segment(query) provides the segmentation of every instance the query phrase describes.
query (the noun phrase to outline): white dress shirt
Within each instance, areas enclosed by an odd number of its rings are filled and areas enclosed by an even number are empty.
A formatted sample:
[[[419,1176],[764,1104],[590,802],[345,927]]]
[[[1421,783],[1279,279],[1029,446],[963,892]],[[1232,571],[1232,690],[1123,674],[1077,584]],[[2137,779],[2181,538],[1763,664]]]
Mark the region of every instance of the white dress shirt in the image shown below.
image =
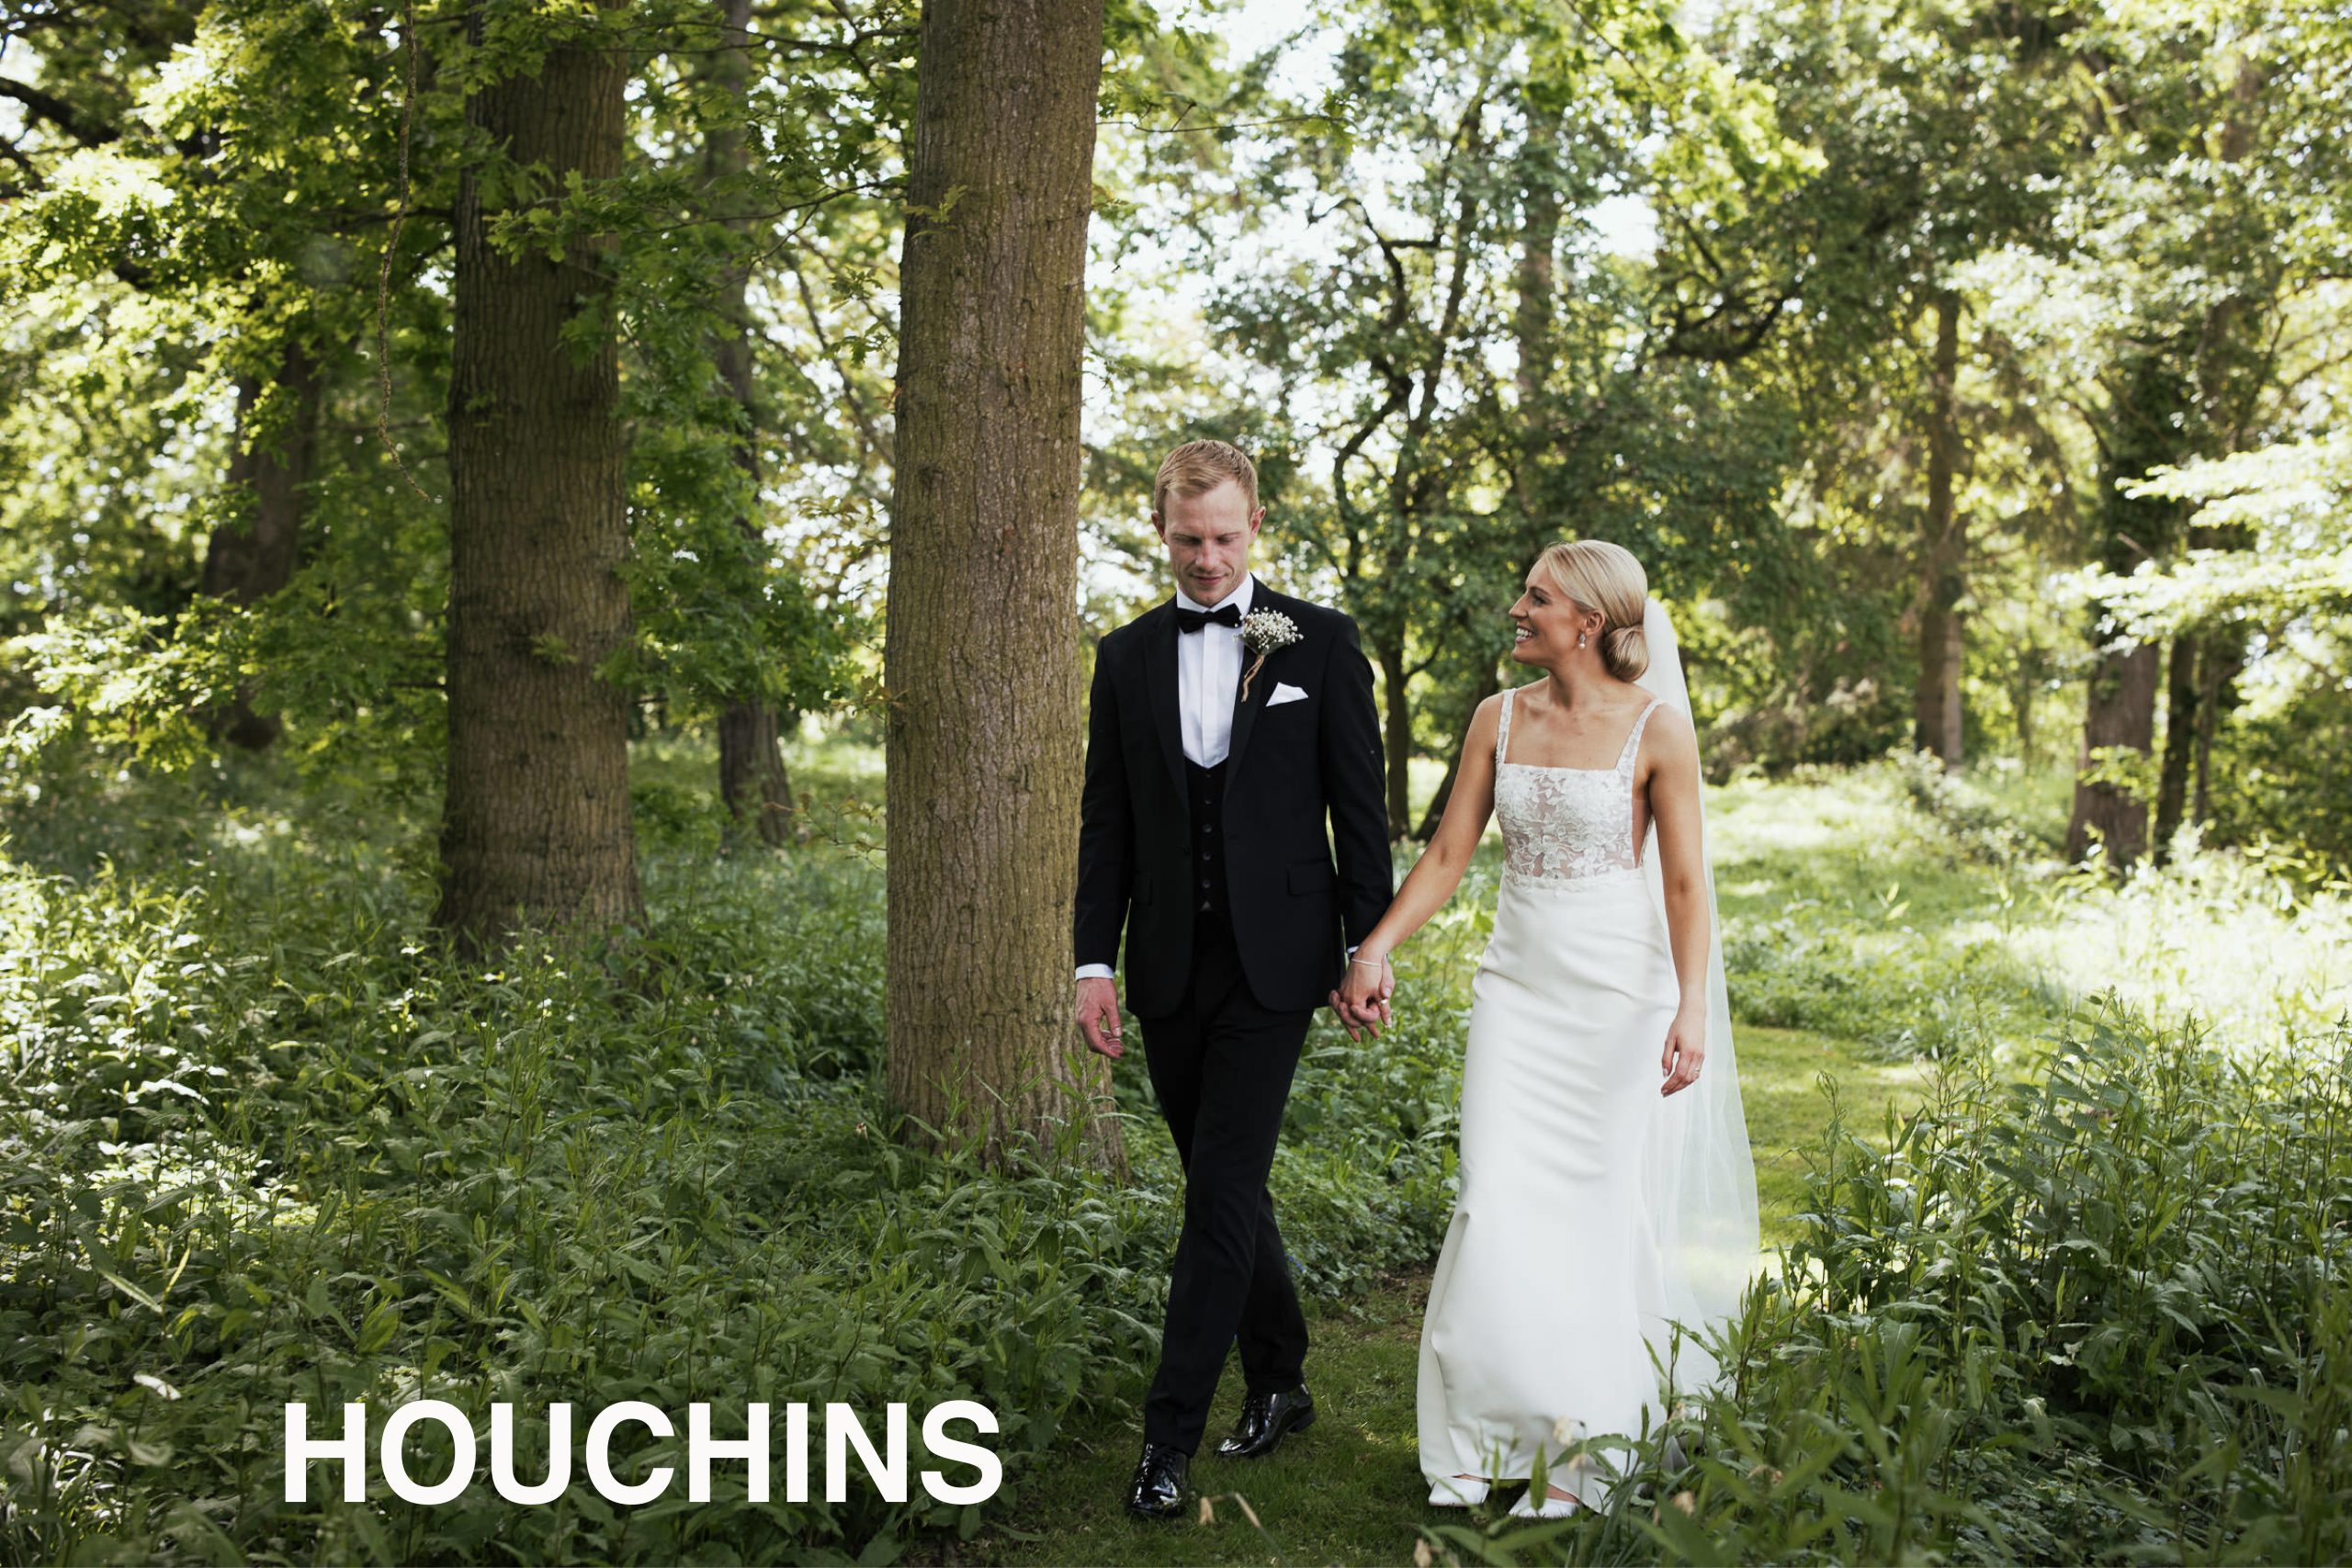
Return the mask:
[[[1227,758],[1244,650],[1238,630],[1212,623],[1196,633],[1179,633],[1177,666],[1182,745],[1188,760],[1204,767],[1214,767]],[[1238,588],[1216,605],[1203,606],[1179,590],[1175,598],[1180,608],[1192,611],[1216,610],[1231,604],[1246,617],[1252,599],[1253,579],[1247,574]]]

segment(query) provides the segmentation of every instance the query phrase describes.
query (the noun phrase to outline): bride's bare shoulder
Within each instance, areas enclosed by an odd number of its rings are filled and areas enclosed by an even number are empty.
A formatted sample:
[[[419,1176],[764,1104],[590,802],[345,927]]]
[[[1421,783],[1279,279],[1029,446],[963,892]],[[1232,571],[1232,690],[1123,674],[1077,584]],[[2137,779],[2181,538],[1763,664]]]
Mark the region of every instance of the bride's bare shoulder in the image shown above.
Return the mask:
[[[1498,732],[1505,693],[1497,693],[1483,699],[1474,711],[1465,732],[1465,745],[1475,745],[1483,741],[1490,745]]]
[[[1668,763],[1697,761],[1697,748],[1695,729],[1690,717],[1673,704],[1661,702],[1649,714],[1644,727],[1640,751],[1657,762]]]

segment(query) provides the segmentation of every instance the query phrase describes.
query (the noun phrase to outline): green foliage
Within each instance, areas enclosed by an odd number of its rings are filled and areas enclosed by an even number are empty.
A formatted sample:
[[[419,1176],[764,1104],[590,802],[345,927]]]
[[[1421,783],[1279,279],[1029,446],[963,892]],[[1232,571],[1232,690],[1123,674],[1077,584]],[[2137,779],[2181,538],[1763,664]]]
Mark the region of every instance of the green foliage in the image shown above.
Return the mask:
[[[25,1393],[4,1418],[13,1495],[0,1526],[13,1559],[238,1551],[401,1561],[476,1555],[493,1536],[525,1556],[671,1561],[724,1540],[744,1556],[854,1549],[955,1510],[742,1504],[615,1516],[590,1497],[539,1510],[279,1504],[283,1399],[388,1404],[431,1392],[481,1417],[488,1402],[753,1399],[933,1403],[956,1390],[1006,1414],[1001,1452],[1036,1452],[1072,1404],[1108,1393],[1102,1369],[1135,1365],[1151,1340],[1136,1279],[1166,1198],[1051,1175],[983,1180],[974,1158],[909,1156],[878,1134],[880,897],[874,874],[851,862],[669,863],[649,880],[659,916],[646,944],[627,956],[526,943],[481,972],[455,965],[420,935],[428,888],[354,823],[232,813],[205,833],[206,868],[175,877],[168,837],[84,882],[8,864],[6,1134],[4,1381]],[[62,815],[40,852],[85,859]]]
[[[916,1155],[883,1135],[882,884],[855,854],[715,859],[681,788],[656,771],[639,784],[681,820],[646,847],[650,932],[628,951],[526,939],[487,967],[456,964],[425,927],[434,887],[418,824],[315,783],[287,809],[284,780],[244,767],[117,781],[67,779],[16,804],[0,880],[0,1025],[10,1043],[0,1085],[0,1137],[13,1156],[0,1187],[0,1381],[19,1393],[0,1416],[0,1458],[12,1478],[0,1549],[9,1558],[294,1555],[383,1562],[481,1555],[665,1562],[717,1551],[758,1558],[893,1550],[915,1530],[969,1530],[978,1516],[927,1502],[750,1506],[724,1470],[711,1505],[612,1511],[582,1488],[548,1509],[514,1510],[480,1487],[457,1506],[282,1501],[284,1404],[446,1398],[485,1427],[487,1404],[644,1399],[673,1412],[695,1399],[928,1404],[975,1397],[1001,1414],[1011,1503],[1072,1411],[1136,1400],[1157,1337],[1182,1172],[1157,1126],[1133,1126],[1134,1180],[1115,1187],[1045,1150],[1024,1173],[990,1176],[973,1151]],[[1436,1014],[1416,1043],[1374,1054],[1322,1038],[1306,1064],[1278,1188],[1307,1290],[1345,1294],[1429,1257],[1446,1206],[1455,1066],[1452,1016]],[[683,1462],[683,1438],[648,1443],[632,1462]],[[447,1455],[426,1443],[416,1473],[437,1474]]]
[[[2063,1009],[2061,994],[2016,960],[1995,936],[1980,936],[1962,943],[1921,942],[1901,920],[1906,909],[1898,884],[1888,886],[1876,908],[1839,909],[1803,902],[1770,923],[1743,922],[1726,933],[1726,963],[1742,977],[1734,996],[1734,1017],[1743,1022],[1820,1032],[1863,1041],[1893,1059],[1953,1057],[1984,1040],[2026,1038]],[[1871,941],[1871,924],[1880,923],[1885,938]]]

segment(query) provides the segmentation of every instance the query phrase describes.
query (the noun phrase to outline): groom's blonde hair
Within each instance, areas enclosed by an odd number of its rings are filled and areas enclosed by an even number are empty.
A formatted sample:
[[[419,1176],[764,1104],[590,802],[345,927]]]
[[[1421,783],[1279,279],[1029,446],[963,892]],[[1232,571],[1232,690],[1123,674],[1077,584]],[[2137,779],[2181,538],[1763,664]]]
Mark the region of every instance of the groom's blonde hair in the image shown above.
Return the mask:
[[[1228,481],[1238,482],[1245,495],[1247,511],[1253,513],[1258,507],[1257,477],[1252,462],[1239,448],[1217,439],[1199,439],[1181,445],[1166,456],[1157,472],[1153,499],[1154,516],[1164,516],[1167,497],[1171,493],[1189,497],[1204,494]]]
[[[1647,604],[1646,574],[1637,558],[1621,547],[1603,540],[1585,539],[1552,544],[1539,558],[1539,565],[1563,592],[1583,607],[1599,610],[1605,617],[1600,649],[1605,670],[1619,680],[1637,680],[1648,668],[1649,657],[1643,627]]]

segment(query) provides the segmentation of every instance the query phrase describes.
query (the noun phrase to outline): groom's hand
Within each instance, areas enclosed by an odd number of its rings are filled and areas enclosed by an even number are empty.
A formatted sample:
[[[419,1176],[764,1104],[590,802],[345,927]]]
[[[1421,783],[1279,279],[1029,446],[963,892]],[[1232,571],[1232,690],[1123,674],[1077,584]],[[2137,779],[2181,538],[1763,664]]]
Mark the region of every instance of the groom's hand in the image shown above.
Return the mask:
[[[1368,1031],[1374,1039],[1392,1018],[1388,1002],[1395,987],[1394,974],[1384,953],[1375,959],[1351,959],[1347,975],[1340,987],[1329,994],[1329,1002],[1352,1042],[1363,1038],[1358,1030]]]
[[[1122,1040],[1123,1026],[1114,981],[1102,977],[1089,977],[1077,982],[1076,1017],[1090,1049],[1105,1057],[1116,1059],[1125,1054]]]

